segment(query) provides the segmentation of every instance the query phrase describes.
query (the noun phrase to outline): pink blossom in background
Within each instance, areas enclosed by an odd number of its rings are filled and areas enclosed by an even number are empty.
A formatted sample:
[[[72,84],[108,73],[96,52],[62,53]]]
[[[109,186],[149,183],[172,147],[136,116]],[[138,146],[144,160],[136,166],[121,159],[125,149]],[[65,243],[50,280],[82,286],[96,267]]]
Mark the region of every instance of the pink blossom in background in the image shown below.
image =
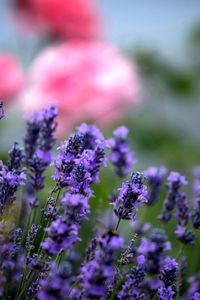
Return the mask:
[[[101,42],[89,42],[76,40],[56,46],[49,47],[40,54],[33,63],[29,70],[28,86],[21,97],[21,101],[23,108],[26,112],[33,111],[39,108],[44,107],[53,101],[57,101],[59,110],[60,120],[59,128],[61,132],[68,130],[78,122],[84,120],[89,120],[102,124],[109,123],[122,116],[128,110],[129,106],[138,103],[138,98],[139,86],[137,74],[133,65],[126,59],[111,45]]]
[[[13,11],[12,17],[14,18],[15,24],[16,22],[18,26],[19,25],[23,32],[27,32],[31,30],[30,29],[34,28],[35,29],[39,27],[39,22],[38,18],[37,13],[33,4],[34,4],[33,0],[11,0]]]
[[[42,33],[45,31],[57,37],[66,38],[71,38],[69,37],[78,38],[94,38],[98,37],[102,35],[102,21],[98,10],[96,4],[95,0],[12,0],[14,4],[14,7],[17,13],[18,19],[16,18],[14,19],[22,25],[24,20],[24,27],[26,27],[25,24],[31,25],[37,29],[42,29]]]
[[[16,58],[15,58],[11,55],[0,53],[0,99],[7,103],[11,102],[19,93],[22,90],[24,81],[24,75],[21,67]]]

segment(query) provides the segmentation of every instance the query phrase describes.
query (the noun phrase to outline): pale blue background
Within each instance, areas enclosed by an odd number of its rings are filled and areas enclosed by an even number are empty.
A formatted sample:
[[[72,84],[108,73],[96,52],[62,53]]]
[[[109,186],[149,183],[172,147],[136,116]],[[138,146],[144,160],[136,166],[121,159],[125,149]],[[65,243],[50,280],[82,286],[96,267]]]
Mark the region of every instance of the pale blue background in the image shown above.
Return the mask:
[[[99,0],[100,6],[107,19],[107,38],[122,48],[127,48],[141,44],[152,46],[158,49],[161,49],[164,54],[176,59],[180,58],[183,54],[184,42],[183,40],[187,32],[194,23],[200,19],[200,0],[173,0],[169,1],[165,0],[142,0],[138,1],[130,0]],[[24,57],[22,48],[26,47],[32,50],[33,45],[38,47],[38,42],[33,37],[33,36],[28,39],[28,46],[26,41],[26,46],[20,33],[9,23],[9,17],[6,12],[10,0],[0,0],[0,50],[11,51]]]

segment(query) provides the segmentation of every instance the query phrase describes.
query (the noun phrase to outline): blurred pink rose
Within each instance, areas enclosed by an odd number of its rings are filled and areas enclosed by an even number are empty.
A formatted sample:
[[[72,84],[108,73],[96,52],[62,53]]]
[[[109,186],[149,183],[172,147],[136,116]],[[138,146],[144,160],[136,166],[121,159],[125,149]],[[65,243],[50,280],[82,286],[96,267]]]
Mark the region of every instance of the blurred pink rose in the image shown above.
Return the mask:
[[[55,36],[67,38],[70,37],[77,38],[90,38],[97,37],[101,35],[102,28],[102,24],[100,16],[94,0],[12,0],[18,13],[19,19],[18,18],[19,23],[24,20],[26,24],[32,25],[32,27],[41,28],[54,35]]]
[[[111,122],[121,116],[128,108],[130,104],[135,104],[138,100],[139,85],[136,71],[130,62],[123,57],[113,46],[102,42],[71,41],[71,42],[63,44],[59,46],[52,46],[43,51],[36,59],[29,71],[29,83],[21,98],[22,104],[25,111],[32,111],[45,106],[54,100],[58,101],[58,105],[60,112],[60,128],[62,131],[73,126],[74,124],[83,120],[90,120],[99,123]]]
[[[17,96],[17,95],[22,89],[23,88],[24,76],[22,69],[17,61],[13,56],[6,54],[0,53],[0,99],[1,99],[7,103],[9,103],[13,98]]]

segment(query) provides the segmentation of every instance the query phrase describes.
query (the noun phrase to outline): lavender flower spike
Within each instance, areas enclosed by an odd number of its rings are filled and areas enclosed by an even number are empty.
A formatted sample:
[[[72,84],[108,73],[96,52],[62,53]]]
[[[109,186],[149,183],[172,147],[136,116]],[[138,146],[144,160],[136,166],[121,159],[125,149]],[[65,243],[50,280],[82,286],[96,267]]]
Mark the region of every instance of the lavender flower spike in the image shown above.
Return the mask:
[[[137,172],[132,174],[131,179],[123,183],[120,189],[119,190],[119,194],[115,201],[111,204],[113,205],[115,214],[117,215],[119,219],[135,219],[137,211],[142,202],[147,202],[147,190],[145,185],[144,184],[146,179],[142,173]]]
[[[189,222],[189,204],[185,193],[179,193],[178,197],[177,198],[177,225],[176,230],[175,232],[178,239],[182,242],[186,244],[192,244],[194,241],[195,236],[193,232],[189,231],[188,232],[187,226]]]
[[[162,279],[163,286],[158,289],[158,299],[161,300],[173,300],[176,292],[176,283],[178,272],[178,264],[175,259],[173,259],[169,257],[167,257],[164,261],[161,272],[160,277],[161,281]]]
[[[143,237],[142,236],[141,243],[137,250],[139,254],[140,254],[144,255],[146,259],[145,270],[147,273],[151,274],[155,274],[159,271],[164,258],[167,251],[171,250],[171,245],[166,236],[165,231],[160,229],[154,228],[151,233],[149,238]]]
[[[41,300],[65,300],[70,299],[68,296],[70,290],[71,278],[70,269],[68,265],[62,265],[59,269],[58,267],[54,262],[53,264],[52,262],[50,271],[47,277],[39,281],[40,286],[38,294],[38,299]]]
[[[20,170],[19,171],[15,169],[9,170],[7,166],[2,163],[4,162],[0,161],[0,214],[2,214],[4,210],[4,209],[7,205],[12,203],[15,199],[15,194],[17,190],[19,187],[24,185],[25,183],[26,177],[25,170],[24,168]]]
[[[118,177],[122,178],[126,176],[131,172],[133,165],[135,162],[135,160],[133,152],[129,149],[128,144],[127,136],[128,134],[128,130],[125,126],[121,126],[116,129],[113,133],[113,137],[110,139],[108,141],[111,149],[109,157],[110,162],[114,165],[116,174]]]
[[[4,110],[4,106],[3,101],[0,101],[0,120],[4,118],[5,116]]]
[[[82,289],[81,299],[107,299],[106,294],[107,296],[107,291],[108,287],[112,282],[114,278],[115,270],[114,264],[115,254],[123,245],[123,240],[120,236],[113,232],[108,232],[98,239],[96,247],[92,256],[92,259],[83,264],[79,278]]]
[[[150,167],[143,173],[147,176],[150,190],[149,192],[147,205],[153,205],[156,201],[158,197],[162,183],[167,171],[165,167],[161,166],[160,168],[152,167]]]
[[[48,236],[44,242],[42,244],[43,249],[49,254],[57,255],[60,251],[68,249],[78,240],[78,228],[75,224],[71,224],[67,222],[61,218],[57,218],[56,220],[51,223],[50,227],[46,228],[47,233],[48,231]]]
[[[19,146],[17,142],[15,142],[13,146],[9,152],[8,151],[9,157],[7,164],[9,171],[14,170],[18,170],[23,161],[24,157],[24,153],[22,149]]]
[[[144,268],[143,266],[145,262],[145,260],[144,256],[139,256],[138,259],[138,264],[135,268],[134,266],[126,276],[126,280],[118,294],[118,299],[122,300],[127,299],[127,300],[136,299],[141,300],[145,299],[145,295],[141,292],[142,283],[143,283],[145,277]]]
[[[174,210],[177,200],[177,198],[179,194],[180,187],[188,183],[187,182],[185,178],[185,177],[176,172],[174,172],[172,171],[168,177],[168,185],[167,183],[168,190],[168,194],[166,199],[165,199],[162,213],[160,217],[161,220],[168,223],[172,216],[172,211]]]
[[[37,190],[39,190],[43,188],[44,175],[43,174],[45,170],[50,163],[52,158],[51,151],[55,141],[54,134],[56,129],[56,125],[55,119],[57,115],[57,110],[55,106],[52,106],[48,109],[44,109],[38,113],[33,114],[32,118],[26,122],[27,124],[27,130],[24,139],[25,157],[27,166],[29,167],[29,175],[31,186]]]
[[[58,254],[59,251],[66,250],[72,246],[76,242],[79,240],[78,235],[78,231],[82,222],[86,219],[90,210],[88,202],[88,198],[85,197],[81,194],[74,194],[68,191],[61,200],[62,208],[63,209],[60,215],[51,223],[50,227],[46,228],[47,233],[48,231],[48,236],[42,244],[43,249],[50,254]]]
[[[192,217],[192,222],[195,229],[196,227],[196,229],[200,228],[200,166],[199,166],[194,169],[195,180],[193,189],[194,191],[194,198],[195,196],[194,203],[194,209],[193,209],[191,217]]]
[[[160,287],[158,290],[158,295],[157,300],[173,300],[174,298],[175,293],[172,289],[171,287],[166,288],[164,287]]]
[[[106,145],[104,138],[100,131],[94,126],[83,123],[82,125],[77,128],[75,133],[71,135],[69,139],[62,144],[60,148],[60,154],[58,158],[55,162],[56,171],[53,177],[56,183],[63,187],[72,186],[73,191],[77,193],[81,193],[87,195],[91,193],[90,186],[95,183],[99,182],[99,170],[101,166],[105,164],[105,158],[104,149]]]
[[[161,272],[160,277],[160,278],[164,284],[165,288],[167,288],[171,287],[173,291],[176,291],[176,284],[178,269],[178,264],[175,259],[168,257],[164,260],[164,261]]]

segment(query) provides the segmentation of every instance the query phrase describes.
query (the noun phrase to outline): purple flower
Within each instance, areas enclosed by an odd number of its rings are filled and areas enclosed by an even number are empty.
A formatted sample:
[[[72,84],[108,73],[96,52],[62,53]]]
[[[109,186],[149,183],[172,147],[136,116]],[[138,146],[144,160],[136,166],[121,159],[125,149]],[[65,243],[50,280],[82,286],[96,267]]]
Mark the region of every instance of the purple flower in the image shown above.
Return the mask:
[[[63,198],[62,197],[61,202],[63,206],[65,211],[65,215],[67,215],[70,220],[70,222],[77,224],[79,224],[85,219],[86,219],[90,211],[90,208],[88,202],[88,198],[85,197],[81,194],[74,194],[70,192],[67,192]]]
[[[77,132],[83,136],[84,138],[84,149],[89,149],[94,150],[98,147],[105,147],[105,141],[103,135],[98,128],[94,125],[89,125],[85,123],[83,123],[78,127],[77,128]]]
[[[27,252],[29,252],[34,249],[34,241],[37,235],[38,231],[38,226],[37,226],[34,224],[32,224],[27,236],[26,244]]]
[[[182,242],[188,244],[192,244],[194,241],[195,236],[193,232],[189,231],[188,231],[187,227],[189,220],[189,204],[185,193],[179,193],[178,197],[177,198],[177,225],[175,233],[176,233],[178,239]]]
[[[175,259],[168,257],[164,260],[160,274],[160,278],[164,284],[164,287],[167,288],[171,287],[174,292],[176,291],[176,282],[178,274],[178,264]]]
[[[90,188],[91,184],[98,182],[99,170],[101,166],[105,164],[105,158],[104,149],[106,145],[105,141],[102,134],[95,126],[91,126],[84,123],[76,129],[76,132],[70,136],[69,140],[63,143],[60,148],[60,154],[58,158],[55,162],[56,171],[53,177],[57,184],[63,187],[66,186],[72,186],[73,191],[77,193],[82,193],[85,195],[91,193],[91,189]]]
[[[187,293],[187,299],[192,299],[192,297],[193,297],[195,293],[200,293],[200,273],[198,273],[194,275],[190,277],[189,277],[188,281],[189,287]]]
[[[169,184],[168,182],[169,187],[175,190],[176,190],[181,187],[181,186],[186,184],[188,183],[184,176],[181,175],[177,172],[172,171],[168,177],[168,180]]]
[[[183,243],[188,244],[192,244],[194,243],[195,235],[193,232],[189,231],[188,231],[186,227],[181,225],[177,225],[175,232],[178,239],[179,240]]]
[[[82,193],[80,194],[86,195],[91,194],[91,190],[90,187],[93,181],[92,180],[92,171],[95,166],[94,165],[94,151],[92,150],[86,150],[82,153],[81,157],[76,159],[72,170],[69,179],[69,183],[72,187],[72,191],[76,193]]]
[[[141,235],[141,236],[143,235],[150,230],[151,226],[152,226],[151,223],[139,224],[138,220],[135,220],[130,223],[132,224],[130,224],[134,231],[137,235]]]
[[[196,292],[192,298],[190,299],[193,300],[200,300],[200,293]]]
[[[121,300],[125,299],[129,300],[138,299],[140,300],[145,299],[145,295],[141,292],[142,283],[143,283],[145,277],[145,273],[144,272],[143,267],[145,260],[143,256],[140,256],[138,259],[138,264],[137,266],[132,268],[126,276],[126,280],[121,289],[118,293],[118,297],[117,298]]]
[[[141,238],[141,242],[137,250],[139,254],[143,254],[146,259],[145,268],[146,273],[155,274],[160,270],[162,264],[165,253],[171,249],[171,245],[169,241],[168,242],[167,237],[164,231],[160,229],[153,229],[150,238],[143,237]]]
[[[81,274],[79,275],[80,285],[82,289],[82,299],[92,299],[96,298],[101,299],[106,299],[106,296],[108,288],[107,288],[112,282],[114,278],[115,272],[114,262],[115,256],[116,251],[122,247],[123,243],[123,239],[115,233],[111,232],[108,232],[98,239],[96,246],[93,252],[92,258],[84,263],[81,268]]]
[[[192,218],[192,223],[194,227],[194,228],[199,229],[200,227],[200,209],[197,209],[193,211],[191,216]]]
[[[161,166],[160,168],[153,167],[149,167],[144,173],[146,177],[147,176],[149,184],[149,188],[150,190],[148,194],[148,200],[147,204],[150,205],[154,204],[156,201],[158,197],[162,183],[163,180],[166,174],[166,168]]]
[[[47,233],[48,231],[48,236],[42,244],[43,249],[46,250],[47,253],[57,255],[60,251],[69,249],[78,239],[78,229],[77,225],[73,224],[68,224],[68,222],[63,220],[59,218],[56,219],[56,220],[51,223],[50,227],[46,228]]]
[[[165,222],[169,222],[170,218],[171,220],[173,210],[174,210],[179,194],[180,187],[188,183],[187,182],[185,178],[185,177],[176,172],[174,172],[172,171],[168,177],[168,185],[167,183],[168,189],[168,194],[166,200],[165,198],[162,214],[160,217],[161,220]]]
[[[50,271],[47,277],[41,280],[40,280],[39,284],[40,286],[38,294],[38,299],[41,300],[63,300],[72,299],[68,297],[70,291],[71,279],[71,273],[68,265],[62,265],[59,269],[58,266],[54,263],[52,263]]]
[[[7,162],[8,170],[10,171],[16,169],[14,170],[18,170],[20,167],[23,161],[24,155],[23,150],[19,147],[17,142],[15,142],[13,146],[9,152],[8,151],[9,156],[8,163]]]
[[[4,109],[4,105],[3,101],[0,101],[0,120],[4,118],[5,116]]]
[[[29,168],[29,176],[31,184],[37,191],[43,188],[44,175],[43,174],[45,170],[51,161],[52,158],[51,151],[55,142],[54,133],[56,129],[56,125],[55,119],[57,115],[57,110],[55,106],[51,106],[51,107],[47,109],[43,109],[42,111],[33,114],[31,119],[26,120],[27,128],[26,133],[24,139],[24,143],[26,163]]]
[[[145,184],[144,186],[145,178],[142,173],[137,172],[132,174],[131,179],[122,184],[121,188],[119,190],[119,194],[115,201],[111,204],[113,205],[115,214],[121,219],[135,219],[137,211],[142,202],[146,202],[147,200],[147,192]]]
[[[17,170],[15,169],[9,170],[6,165],[5,166],[1,160],[0,163],[0,214],[2,214],[6,206],[12,203],[15,199],[15,194],[17,190],[19,187],[24,185],[25,183],[26,178],[25,169]]]
[[[175,293],[172,289],[171,287],[166,288],[164,287],[160,287],[158,290],[158,298],[156,299],[161,300],[173,300],[174,298]]]
[[[54,164],[56,168],[56,171],[53,177],[54,181],[59,185],[63,187],[65,186],[69,186],[70,184],[70,176],[75,164],[75,159],[78,155],[79,153],[81,154],[83,150],[83,136],[81,135],[75,134],[72,136],[70,136],[69,140],[62,143],[59,149],[60,153]]]
[[[61,205],[59,213],[56,217],[55,220],[51,223],[50,227],[46,229],[48,236],[42,245],[43,249],[44,249],[50,254],[56,254],[60,251],[71,247],[75,242],[79,240],[78,235],[78,231],[82,222],[86,219],[90,211],[90,208],[88,202],[88,198],[82,194],[74,193],[71,188],[69,191],[65,193],[64,197],[60,199]],[[55,209],[55,203],[51,203],[49,202],[44,212],[45,217],[50,218],[54,217]]]
[[[188,224],[189,220],[189,204],[185,193],[179,193],[178,197],[177,198],[177,221],[179,225],[186,226]]]
[[[195,196],[194,203],[194,208],[191,215],[193,225],[196,229],[200,228],[200,166],[199,166],[194,169],[195,180],[193,189],[194,191],[194,198]]]
[[[116,129],[113,133],[113,137],[110,139],[108,141],[111,151],[110,150],[109,158],[110,162],[114,165],[116,174],[121,178],[127,176],[130,172],[132,169],[133,165],[135,162],[135,160],[133,152],[129,150],[127,137],[128,133],[128,129],[124,126],[121,126]]]
[[[68,191],[62,199],[61,202],[62,206],[57,218],[46,231],[48,232],[48,237],[44,242],[42,246],[48,253],[55,254],[62,250],[64,250],[73,245],[78,239],[78,230],[82,221],[87,218],[89,211],[88,201],[92,194],[91,185],[98,181],[99,167],[105,163],[104,152],[105,142],[102,134],[95,126],[91,126],[84,123],[76,129],[76,132],[70,136],[69,140],[63,143],[60,148],[60,154],[58,158],[55,162],[56,171],[53,177],[59,189],[66,187],[68,187]],[[54,209],[55,204],[48,203],[44,215],[48,217],[48,216]],[[59,233],[59,225],[63,229]]]
[[[4,284],[10,280],[14,286],[20,282],[22,274],[23,263],[24,259],[24,254],[20,252],[22,235],[22,231],[21,228],[16,228],[7,222],[2,220],[0,223],[0,294],[3,295],[4,291]]]

